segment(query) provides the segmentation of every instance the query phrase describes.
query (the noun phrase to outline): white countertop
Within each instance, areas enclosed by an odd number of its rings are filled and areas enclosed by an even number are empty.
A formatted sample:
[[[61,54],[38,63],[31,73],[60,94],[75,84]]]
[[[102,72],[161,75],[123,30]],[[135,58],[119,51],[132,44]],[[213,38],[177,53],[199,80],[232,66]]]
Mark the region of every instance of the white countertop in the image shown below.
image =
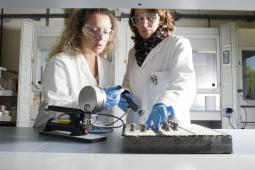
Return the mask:
[[[229,155],[202,155],[198,154],[192,155],[181,155],[167,154],[159,155],[157,154],[153,155],[145,154],[147,155],[139,154],[108,154],[74,153],[33,153],[35,152],[27,153],[20,152],[16,153],[4,152],[0,154],[1,170],[71,170],[76,170],[80,169],[87,170],[147,170],[157,170],[161,169],[176,170],[250,170],[254,169],[255,163],[255,155],[243,154],[237,155],[233,154]]]
[[[81,169],[86,170],[90,170],[94,169],[99,170],[137,170],[154,170],[158,169],[181,170],[251,170],[255,168],[255,130],[251,129],[240,130],[220,130],[232,135],[233,149],[233,154],[131,154],[119,153],[118,146],[110,145],[115,141],[108,136],[108,141],[107,148],[103,148],[105,144],[101,143],[95,144],[98,150],[92,149],[94,144],[78,144],[72,141],[67,141],[63,142],[47,140],[41,141],[36,141],[36,138],[26,139],[29,134],[23,133],[17,138],[9,133],[4,134],[2,127],[0,127],[0,170],[50,170],[48,169],[72,170]],[[8,134],[8,140],[4,140],[3,137]]]

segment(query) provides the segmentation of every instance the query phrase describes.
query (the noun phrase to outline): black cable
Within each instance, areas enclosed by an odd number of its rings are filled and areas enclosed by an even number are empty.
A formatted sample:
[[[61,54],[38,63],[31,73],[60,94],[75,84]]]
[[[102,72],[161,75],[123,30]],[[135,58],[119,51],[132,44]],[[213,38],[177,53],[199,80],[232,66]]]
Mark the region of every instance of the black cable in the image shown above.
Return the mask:
[[[243,129],[245,129],[247,124],[248,116],[247,115],[246,108],[244,108],[245,114],[245,119]]]
[[[47,109],[48,110],[60,112],[64,112],[65,113],[61,114],[57,117],[58,119],[65,115],[69,115],[70,116],[68,113],[87,114],[91,115],[92,114],[100,116],[100,115],[103,116],[107,116],[112,117],[116,119],[117,119],[117,120],[109,124],[101,126],[101,125],[94,124],[90,122],[91,125],[95,127],[104,128],[117,128],[121,127],[125,124],[123,120],[121,118],[128,112],[124,113],[121,117],[118,117],[113,115],[98,113],[87,113],[79,109],[63,107],[61,106],[56,106],[50,105],[52,106],[48,106]],[[112,124],[113,124],[118,121],[121,121],[122,123],[121,125],[117,126],[108,126]],[[67,113],[65,112],[69,112]]]
[[[241,122],[240,120],[241,125],[241,129],[244,129],[244,122],[242,114],[242,112],[240,112],[240,116]]]
[[[247,112],[245,107],[243,107],[245,116],[245,120],[244,121],[241,113],[243,112],[240,113],[242,121],[241,119],[242,126],[243,124],[242,129],[245,129],[247,124],[248,118]],[[240,98],[248,104],[248,103],[247,99],[240,95],[239,96]]]
[[[98,114],[96,115],[107,116],[112,117],[117,119],[117,121],[121,121],[123,123],[121,125],[117,126],[107,126],[105,125],[103,126],[95,124],[92,124],[92,126],[100,128],[119,128],[123,126],[125,124],[123,120],[119,117],[113,115],[105,114]]]
[[[228,121],[230,125],[232,128],[233,129],[235,129],[233,125],[230,120],[230,117],[228,117]]]
[[[121,117],[113,116],[115,115],[103,114],[98,114],[96,115],[107,116],[112,117],[118,119],[113,122],[105,125],[101,125],[93,124],[94,123],[90,124],[95,127],[102,128],[119,128],[123,126],[125,124],[123,120],[122,121],[122,117],[128,112],[125,112]],[[64,113],[60,115],[56,118],[59,120],[60,120],[61,117],[67,115],[70,117],[70,115],[66,113]],[[109,126],[117,122],[120,121],[123,123],[121,125],[117,126]]]
[[[235,121],[235,124],[238,129],[238,122],[236,112],[233,110],[232,116],[233,115],[232,117],[235,119],[232,121]],[[233,127],[235,126],[233,125],[232,123]]]
[[[119,121],[119,119],[115,120],[114,122],[104,125],[107,126],[111,125]],[[121,119],[126,115],[130,108],[128,108],[128,109],[124,114],[119,117]]]

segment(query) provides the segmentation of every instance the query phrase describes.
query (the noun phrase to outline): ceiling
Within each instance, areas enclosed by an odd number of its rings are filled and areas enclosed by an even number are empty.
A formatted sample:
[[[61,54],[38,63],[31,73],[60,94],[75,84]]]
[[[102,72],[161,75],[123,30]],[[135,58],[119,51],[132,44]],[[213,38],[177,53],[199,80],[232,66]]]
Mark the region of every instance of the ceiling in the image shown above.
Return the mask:
[[[182,9],[209,10],[232,10],[255,11],[255,0],[0,0],[0,7],[3,8],[161,8],[178,9]]]

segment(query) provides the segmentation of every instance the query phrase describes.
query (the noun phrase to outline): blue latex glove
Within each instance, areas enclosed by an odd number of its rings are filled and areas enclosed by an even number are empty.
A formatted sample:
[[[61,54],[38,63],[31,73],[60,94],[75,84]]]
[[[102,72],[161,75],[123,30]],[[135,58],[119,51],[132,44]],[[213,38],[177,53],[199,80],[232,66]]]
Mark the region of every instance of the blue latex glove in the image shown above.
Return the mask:
[[[103,89],[105,91],[107,98],[105,106],[105,108],[109,110],[113,108],[113,107],[119,103],[120,99],[120,95],[122,91],[121,88],[122,90],[121,86],[117,85],[119,86],[110,86]]]
[[[127,112],[129,104],[127,101],[128,100],[121,95],[120,102],[119,100],[118,106],[125,112]],[[130,94],[128,93],[124,94],[127,95],[125,96],[129,98],[133,101],[134,101],[134,97]]]
[[[162,104],[157,104],[155,105],[154,105],[151,112],[150,112],[148,120],[146,122],[146,128],[148,129],[152,129],[159,130],[160,126],[161,123],[166,122],[167,122],[169,116],[174,116],[174,112],[172,106],[166,107],[166,105]]]

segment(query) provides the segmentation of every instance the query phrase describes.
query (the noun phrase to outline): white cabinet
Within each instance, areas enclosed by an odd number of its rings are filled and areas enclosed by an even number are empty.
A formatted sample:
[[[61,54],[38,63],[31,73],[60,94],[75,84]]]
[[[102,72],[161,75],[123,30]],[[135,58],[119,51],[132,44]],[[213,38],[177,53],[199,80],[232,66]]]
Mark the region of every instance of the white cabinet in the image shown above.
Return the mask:
[[[215,121],[220,126],[221,117],[220,106],[220,68],[219,45],[219,32],[218,28],[177,28],[176,33],[177,34],[189,39],[190,40],[193,52],[193,58],[194,68],[196,73],[197,93],[192,106],[191,111],[191,120],[196,121],[210,121],[208,122]]]

